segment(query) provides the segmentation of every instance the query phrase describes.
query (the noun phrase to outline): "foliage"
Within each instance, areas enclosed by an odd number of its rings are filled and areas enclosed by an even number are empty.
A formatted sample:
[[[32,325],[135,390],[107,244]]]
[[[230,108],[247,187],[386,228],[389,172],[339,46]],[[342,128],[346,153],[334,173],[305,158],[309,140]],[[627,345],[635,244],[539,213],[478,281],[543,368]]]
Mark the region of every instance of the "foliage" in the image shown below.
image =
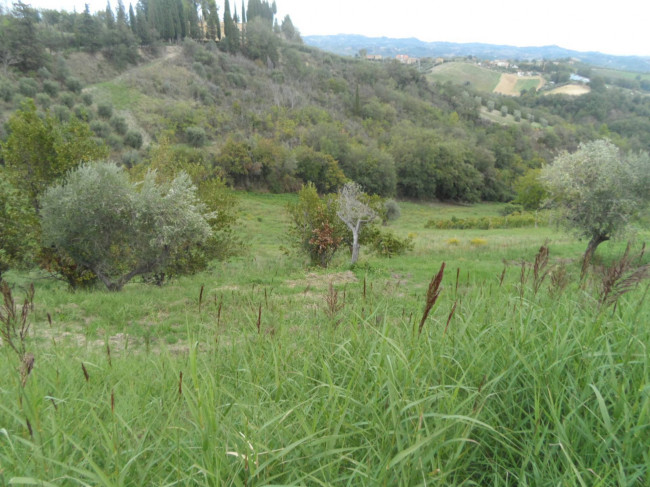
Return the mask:
[[[237,198],[217,171],[209,169],[201,158],[192,160],[198,153],[186,152],[180,147],[172,147],[165,137],[151,152],[147,166],[140,165],[130,172],[134,177],[143,177],[145,170],[154,170],[160,182],[171,180],[182,173],[188,174],[197,189],[197,196],[206,207],[209,213],[208,222],[211,228],[211,236],[201,246],[185,246],[171,253],[163,276],[160,272],[155,277],[156,282],[162,282],[164,278],[196,273],[207,268],[210,262],[217,260],[224,260],[242,252],[245,246],[236,231],[237,215]]]
[[[548,188],[551,204],[558,209],[561,221],[565,227],[579,235],[590,239],[585,258],[585,264],[598,245],[622,232],[631,220],[639,214],[650,202],[650,158],[647,153],[624,154],[614,145],[604,139],[580,145],[577,151],[573,153],[564,152],[555,159],[553,164],[542,169],[541,179]]]
[[[382,231],[372,240],[372,249],[377,253],[382,256],[390,258],[399,255],[403,254],[414,249],[414,243],[412,238],[408,236],[404,238],[399,237],[390,231]]]
[[[425,223],[425,228],[440,229],[481,229],[486,230],[490,229],[519,228],[532,227],[539,223],[533,214],[523,214],[516,214],[500,217],[481,217],[459,218],[454,217],[447,219],[430,220]]]
[[[385,211],[385,217],[384,221],[394,221],[398,219],[401,215],[401,210],[399,204],[394,199],[390,199],[385,201],[384,205]]]
[[[62,122],[48,114],[41,118],[37,112],[36,107],[32,100],[27,100],[20,109],[12,115],[8,122],[10,134],[5,143],[0,146],[6,169],[6,177],[19,189],[23,190],[31,199],[37,208],[36,200],[46,187],[77,165],[107,155],[107,147],[96,144],[88,125],[73,117],[67,122]]]
[[[345,175],[334,158],[328,154],[323,153],[304,146],[300,146],[294,150],[294,155],[296,162],[296,175],[306,183],[312,183],[320,193],[326,193],[336,191],[345,181]]]
[[[21,267],[32,262],[38,245],[38,227],[34,209],[26,195],[15,188],[6,178],[5,171],[0,168],[0,281],[2,281],[2,274],[10,268]]]
[[[206,241],[211,233],[204,207],[197,199],[196,190],[188,176],[182,173],[169,184],[156,185],[154,173],[148,173],[140,184],[133,184],[124,170],[112,163],[83,164],[67,175],[64,183],[50,187],[42,198],[41,218],[44,244],[62,250],[76,263],[91,269],[109,290],[118,291],[135,276],[163,270],[171,254],[184,246],[198,245]]]
[[[124,143],[128,146],[132,148],[137,149],[141,148],[143,142],[143,138],[141,133],[135,130],[129,130],[125,135],[124,139]]]
[[[535,211],[542,207],[548,196],[546,189],[539,178],[541,171],[540,169],[531,169],[521,176],[515,181],[514,188],[517,195],[513,203],[521,205],[526,211]]]
[[[291,220],[289,232],[292,246],[308,254],[311,264],[327,267],[341,244],[346,229],[337,216],[338,200],[333,194],[321,198],[313,184],[308,183],[298,192],[298,202],[288,205],[287,209]]]

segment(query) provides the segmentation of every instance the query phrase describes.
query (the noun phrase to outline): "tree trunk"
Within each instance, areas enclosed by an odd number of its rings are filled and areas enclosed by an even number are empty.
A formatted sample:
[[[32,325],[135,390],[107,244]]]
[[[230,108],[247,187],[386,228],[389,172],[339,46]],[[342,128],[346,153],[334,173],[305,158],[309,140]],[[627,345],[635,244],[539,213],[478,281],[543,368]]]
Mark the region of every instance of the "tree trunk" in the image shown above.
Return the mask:
[[[356,263],[358,259],[360,250],[359,237],[361,222],[359,221],[356,226],[352,228],[353,238],[352,250],[351,263],[352,265]]]
[[[581,275],[581,279],[585,277],[587,271],[590,263],[595,252],[597,247],[603,242],[608,241],[611,237],[604,235],[598,234],[593,236],[588,245],[585,253],[583,257],[583,261]]]

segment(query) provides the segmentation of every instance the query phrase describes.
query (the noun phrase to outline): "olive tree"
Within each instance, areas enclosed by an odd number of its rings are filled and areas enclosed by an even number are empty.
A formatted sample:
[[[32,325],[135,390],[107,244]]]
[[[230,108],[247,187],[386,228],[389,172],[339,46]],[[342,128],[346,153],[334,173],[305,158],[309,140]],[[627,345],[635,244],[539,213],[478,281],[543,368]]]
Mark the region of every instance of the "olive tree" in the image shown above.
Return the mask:
[[[608,240],[625,229],[626,225],[650,202],[650,158],[647,153],[631,154],[622,154],[616,146],[605,140],[598,140],[580,145],[577,151],[573,153],[566,152],[559,155],[552,164],[542,169],[540,178],[549,191],[550,203],[559,210],[561,220],[566,227],[589,239],[583,262],[585,268],[599,244]]]
[[[358,260],[360,248],[359,236],[363,226],[375,220],[378,215],[371,207],[362,201],[364,194],[359,185],[354,182],[347,182],[339,192],[337,216],[341,219],[352,233],[353,240],[352,247],[351,264],[355,264]]]
[[[202,244],[210,237],[211,231],[208,221],[211,216],[197,197],[195,188],[186,174],[182,173],[169,183],[156,184],[154,172],[148,173],[140,184],[131,182],[127,173],[114,163],[99,162],[82,165],[70,172],[62,183],[49,188],[41,198],[41,224],[44,244],[64,252],[77,263],[91,269],[109,290],[118,291],[135,276],[157,272],[164,268],[170,255],[181,246]]]

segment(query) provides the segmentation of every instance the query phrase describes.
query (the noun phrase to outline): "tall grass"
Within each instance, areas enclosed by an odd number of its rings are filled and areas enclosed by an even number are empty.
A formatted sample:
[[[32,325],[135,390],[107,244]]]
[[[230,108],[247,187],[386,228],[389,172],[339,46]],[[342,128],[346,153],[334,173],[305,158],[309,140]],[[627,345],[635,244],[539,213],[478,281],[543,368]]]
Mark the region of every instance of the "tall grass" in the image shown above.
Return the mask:
[[[382,261],[369,259],[350,271],[348,267],[308,273],[278,257],[271,260],[237,260],[191,279],[182,279],[160,290],[133,283],[120,296],[101,292],[64,295],[46,285],[37,285],[29,346],[36,363],[23,387],[17,355],[3,345],[0,351],[0,485],[76,485],[121,486],[164,485],[232,486],[273,485],[631,485],[646,485],[650,476],[650,373],[647,280],[619,295],[616,307],[600,305],[601,273],[581,283],[579,263],[557,263],[552,241],[542,255],[537,250],[543,240],[511,253],[504,270],[501,251],[476,249],[486,268],[476,271],[466,248],[461,259],[454,248],[437,257],[412,256]],[[445,258],[447,271],[432,291],[437,297],[422,328],[417,326],[427,299],[427,285]],[[61,335],[93,328],[92,321],[107,309],[120,307],[80,342],[64,340]],[[117,299],[102,307],[95,301]]]

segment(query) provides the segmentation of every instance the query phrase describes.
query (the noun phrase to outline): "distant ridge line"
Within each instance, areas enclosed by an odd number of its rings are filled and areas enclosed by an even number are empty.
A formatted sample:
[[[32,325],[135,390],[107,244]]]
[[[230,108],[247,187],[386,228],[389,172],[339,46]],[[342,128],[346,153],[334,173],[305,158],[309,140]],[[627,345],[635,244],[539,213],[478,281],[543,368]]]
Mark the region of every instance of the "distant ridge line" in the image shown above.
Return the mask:
[[[650,56],[619,56],[594,51],[584,52],[567,49],[556,45],[520,47],[516,46],[479,43],[427,42],[414,38],[367,37],[355,34],[339,34],[335,35],[324,35],[302,36],[305,43],[323,50],[342,55],[355,56],[363,48],[370,54],[394,57],[398,54],[407,54],[413,57],[444,57],[473,56],[484,59],[551,60],[570,58],[596,66],[627,71],[650,72]]]

